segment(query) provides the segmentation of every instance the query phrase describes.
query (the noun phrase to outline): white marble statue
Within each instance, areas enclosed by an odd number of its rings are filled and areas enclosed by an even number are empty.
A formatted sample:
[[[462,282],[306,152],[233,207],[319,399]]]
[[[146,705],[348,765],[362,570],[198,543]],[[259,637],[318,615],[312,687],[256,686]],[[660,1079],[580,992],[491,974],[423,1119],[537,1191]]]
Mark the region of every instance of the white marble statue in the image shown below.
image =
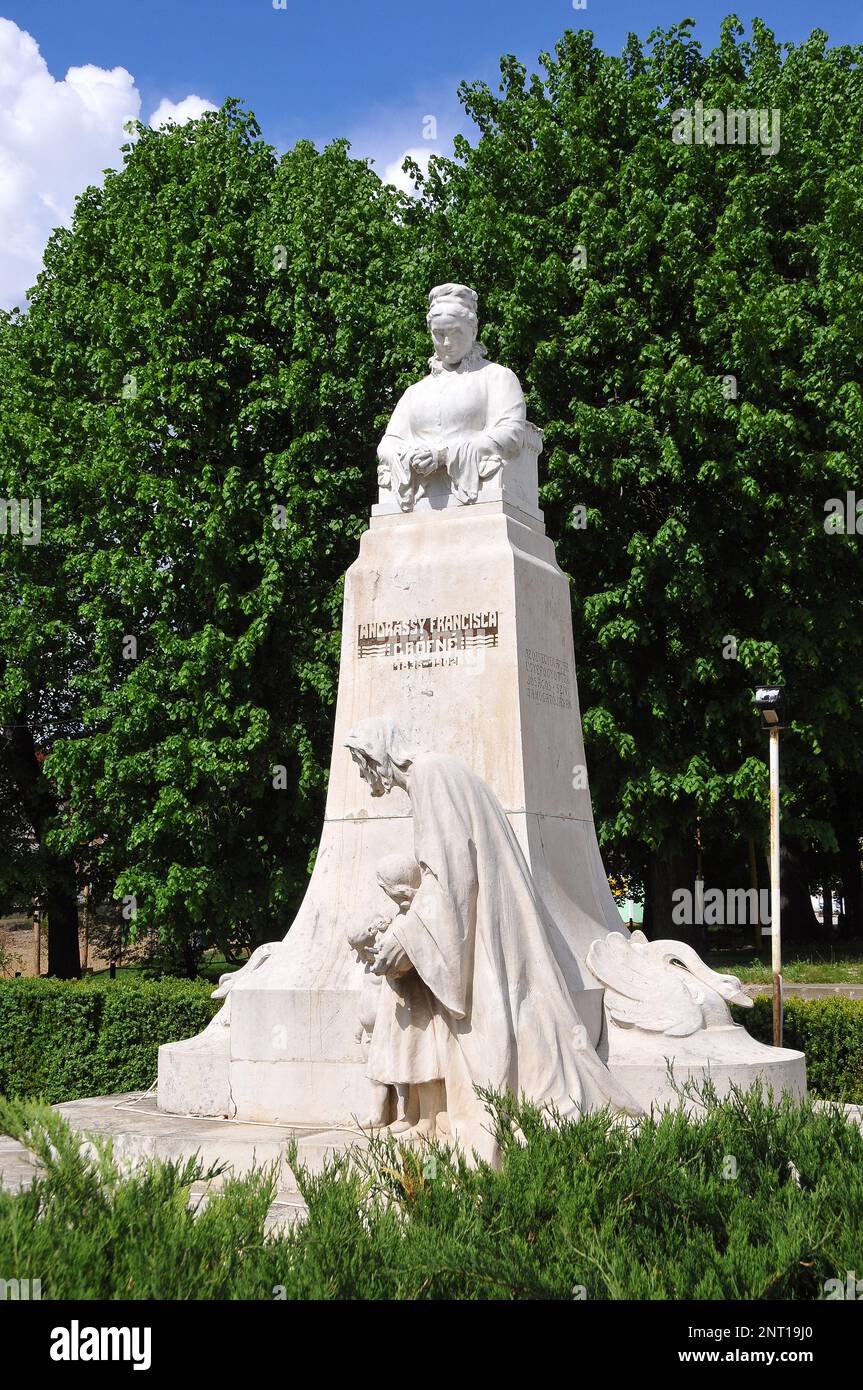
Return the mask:
[[[604,1004],[612,1025],[680,1038],[690,1036],[701,1029],[734,1026],[727,1001],[745,1007],[752,1007],[753,1001],[744,991],[738,977],[716,973],[703,962],[693,948],[683,942],[666,939],[649,940],[638,929],[628,938],[617,932],[593,942],[587,956],[588,968],[605,987]]]
[[[370,1040],[366,1072],[375,1102],[364,1127],[375,1128],[386,1125],[387,1133],[398,1134],[410,1129],[426,1138],[441,1128],[442,1088],[440,1025],[429,989],[407,960],[384,975],[376,964],[384,933],[407,914],[421,882],[421,867],[411,855],[392,854],[378,861],[376,872],[379,885],[398,908],[393,919],[377,918],[364,932],[350,936],[351,943],[363,950],[367,974],[361,996],[362,1025]],[[385,1123],[391,1089],[396,1097],[394,1121]]]
[[[369,922],[349,929],[347,939],[362,969],[362,980],[359,995],[355,1041],[370,1044],[379,1013],[384,980],[374,969],[378,938],[391,925],[386,918],[379,916]],[[366,1115],[358,1118],[362,1128],[381,1129],[388,1127],[391,1098],[395,1091],[395,1120],[392,1126],[394,1133],[410,1127],[407,1117],[408,1086],[378,1081],[367,1076],[370,1100]]]
[[[429,373],[400,397],[378,450],[380,491],[356,557],[345,576],[339,680],[325,818],[308,890],[285,938],[256,952],[245,968],[219,983],[225,1008],[203,1033],[159,1048],[159,1106],[163,1111],[354,1133],[357,1116],[456,1140],[465,1153],[496,1157],[488,1116],[474,1086],[511,1091],[566,1114],[607,1104],[628,1113],[677,1102],[665,1065],[669,1056],[681,1076],[710,1077],[724,1089],[758,1079],[796,1095],[806,1091],[803,1054],[760,1045],[726,1016],[737,986],[707,972],[682,946],[627,944],[598,845],[587,779],[572,629],[570,581],[559,568],[538,502],[538,465],[543,435],[526,417],[523,391],[513,371],[489,361],[477,338],[477,295],[465,285],[447,282],[430,290],[427,320],[434,346]],[[384,930],[380,918],[380,887],[398,908]],[[344,943],[351,927],[361,970]]]
[[[429,361],[430,375],[408,388],[397,404],[378,450],[378,480],[381,487],[392,489],[402,510],[412,511],[416,497],[422,495],[423,481],[440,469],[448,473],[452,494],[463,505],[476,502],[482,480],[491,477],[521,452],[525,434],[525,403],[519,380],[511,370],[486,360],[485,349],[477,341],[477,294],[466,286],[448,283],[430,290],[428,320],[435,351]]]
[[[496,1156],[487,1114],[474,1086],[506,1090],[566,1115],[607,1105],[634,1114],[641,1110],[601,1062],[590,1043],[554,951],[554,933],[517,838],[500,803],[487,784],[455,757],[411,749],[391,720],[368,717],[347,734],[346,744],[374,798],[399,787],[408,794],[413,817],[414,854],[423,875],[406,911],[393,922],[378,944],[375,971],[387,977],[410,966],[422,982],[430,1013],[429,1026],[445,1091],[446,1120],[424,1125],[421,1133],[449,1132],[466,1151],[493,1161]],[[403,1078],[387,1071],[388,1047],[380,1046],[382,1065],[372,1068],[378,1082],[394,1082]],[[376,1054],[377,1023],[369,1061]],[[409,1034],[413,1023],[408,1014],[403,1025]]]
[[[674,1097],[668,1072],[676,1082],[711,1078],[720,1094],[736,1084],[746,1089],[759,1076],[768,1087],[800,1093],[805,1090],[805,1074],[800,1053],[766,1046],[733,1021],[728,1004],[750,1008],[754,1004],[736,976],[714,972],[687,943],[666,939],[648,940],[640,930],[628,936],[615,932],[593,942],[586,957],[587,968],[604,988],[608,1064],[645,1105],[666,1103]]]

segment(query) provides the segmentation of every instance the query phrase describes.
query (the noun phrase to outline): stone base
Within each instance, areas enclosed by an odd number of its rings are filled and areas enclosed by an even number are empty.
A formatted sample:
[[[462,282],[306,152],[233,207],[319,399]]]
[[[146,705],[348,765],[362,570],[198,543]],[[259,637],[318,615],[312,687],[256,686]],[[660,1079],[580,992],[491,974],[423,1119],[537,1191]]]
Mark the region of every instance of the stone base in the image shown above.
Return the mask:
[[[648,1111],[653,1107],[660,1109],[675,1105],[679,1098],[676,1088],[691,1080],[697,1087],[709,1079],[720,1097],[727,1095],[736,1087],[748,1091],[758,1080],[777,1097],[786,1092],[801,1099],[807,1093],[805,1054],[790,1049],[770,1047],[760,1043],[738,1024],[706,1030],[689,1038],[658,1037],[647,1052],[645,1033],[639,1033],[637,1045],[625,1037],[614,1036],[629,1031],[613,1028],[608,1046],[608,1067],[632,1096]],[[700,1106],[696,1095],[685,1099],[687,1108],[696,1111]]]
[[[158,1091],[160,1106],[164,1111],[177,1115],[233,1117],[235,1110],[230,1093],[229,1069],[230,1061],[230,1034],[228,1028],[211,1028],[196,1037],[160,1046],[158,1054]]]
[[[584,967],[584,956],[594,939],[623,929],[602,863],[586,777],[572,635],[570,589],[535,507],[535,478],[530,485],[534,513],[525,510],[528,497],[511,494],[517,471],[506,474],[506,493],[471,507],[445,506],[375,515],[346,578],[339,686],[325,823],[308,892],[287,935],[258,968],[239,977],[228,995],[230,1010],[198,1038],[159,1049],[159,1104],[166,1112],[337,1127],[369,1112],[364,1047],[356,1039],[362,970],[346,940],[348,929],[393,909],[376,880],[375,865],[386,855],[412,852],[414,829],[409,798],[401,788],[373,800],[344,746],[349,729],[372,713],[393,719],[414,745],[459,757],[490,785],[503,805],[553,922],[552,947],[592,1044],[598,1044],[602,1029],[601,991]]]
[[[342,1037],[337,1023],[347,1019],[355,1029],[356,1003],[351,991],[303,992],[272,988],[258,990],[254,1000],[258,1008],[240,1013],[240,1027],[212,1027],[195,1038],[160,1046],[158,1065],[158,1107],[175,1116],[211,1116],[255,1123],[334,1128],[353,1127],[367,1112],[370,1100],[361,1045]],[[602,988],[575,992],[575,1004],[592,1044],[598,1043],[602,1028]],[[305,1003],[305,1028],[290,1027],[279,1019],[294,1022]],[[321,998],[329,1001],[320,1012]],[[344,1057],[345,1048],[355,1055]]]

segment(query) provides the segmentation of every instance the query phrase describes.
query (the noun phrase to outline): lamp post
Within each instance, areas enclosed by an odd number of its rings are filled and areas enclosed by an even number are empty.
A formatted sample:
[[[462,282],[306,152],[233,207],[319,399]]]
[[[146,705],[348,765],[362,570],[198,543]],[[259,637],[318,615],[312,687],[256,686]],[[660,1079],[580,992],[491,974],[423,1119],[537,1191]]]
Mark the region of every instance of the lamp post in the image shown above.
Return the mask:
[[[761,685],[755,689],[755,703],[761,714],[762,726],[769,733],[770,815],[771,955],[773,989],[773,1046],[782,1046],[783,1009],[781,962],[780,846],[779,749],[779,735],[782,728],[785,710],[785,687],[781,685]]]

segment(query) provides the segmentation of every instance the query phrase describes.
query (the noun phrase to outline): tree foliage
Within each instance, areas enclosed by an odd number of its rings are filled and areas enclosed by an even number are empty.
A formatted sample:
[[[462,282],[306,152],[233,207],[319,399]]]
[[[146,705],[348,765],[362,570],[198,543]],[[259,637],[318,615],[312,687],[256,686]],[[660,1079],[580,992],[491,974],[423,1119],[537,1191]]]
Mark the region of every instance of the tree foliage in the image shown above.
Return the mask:
[[[458,140],[455,160],[434,159],[415,202],[394,191],[340,141],[320,152],[304,141],[279,159],[236,101],[183,127],[133,129],[121,169],[80,197],[71,228],[54,233],[28,312],[0,319],[0,496],[42,499],[42,543],[30,546],[0,536],[0,724],[0,825],[11,847],[0,864],[0,894],[7,902],[37,887],[69,939],[75,886],[85,878],[177,944],[201,932],[227,945],[279,934],[289,923],[318,839],[335,692],[342,574],[353,557],[374,491],[373,445],[397,396],[424,362],[424,293],[432,283],[459,278],[478,288],[487,347],[522,377],[531,415],[546,432],[542,501],[572,592],[583,713],[600,838],[610,867],[659,896],[672,852],[693,847],[696,823],[708,855],[763,834],[767,798],[765,750],[750,697],[753,682],[784,679],[794,700],[783,765],[788,849],[810,853],[805,872],[842,873],[851,920],[863,931],[859,849],[863,776],[863,544],[825,528],[825,504],[859,485],[863,427],[863,179],[860,48],[830,47],[820,30],[798,47],[783,45],[757,20],[748,38],[732,16],[713,52],[703,52],[688,21],[606,56],[587,31],[566,33],[537,76],[505,57],[499,92],[477,82],[460,89],[477,138]],[[674,143],[673,112],[703,106],[781,113],[780,146]]]
[[[372,441],[411,353],[419,304],[412,302],[400,197],[337,142],[320,154],[304,142],[278,161],[251,117],[229,102],[221,112],[164,132],[137,126],[120,171],[80,198],[71,229],[55,233],[27,315],[7,320],[2,334],[4,494],[42,499],[42,544],[3,546],[2,722],[22,727],[48,755],[41,779],[54,801],[36,836],[67,864],[88,860],[104,890],[125,901],[130,922],[182,941],[191,931],[247,942],[285,931],[318,839],[340,623],[340,584],[368,512],[374,477]]]
[[[825,503],[859,484],[863,442],[863,168],[857,112],[863,103],[860,48],[832,47],[817,29],[801,47],[783,46],[756,20],[749,40],[734,17],[724,21],[719,46],[705,55],[686,21],[644,44],[631,35],[620,58],[600,52],[588,32],[567,33],[534,77],[515,59],[504,59],[499,93],[480,83],[462,86],[463,99],[481,134],[475,145],[459,140],[456,161],[436,160],[422,186],[430,246],[441,270],[478,288],[490,348],[523,377],[530,413],[547,433],[543,502],[562,566],[571,576],[584,721],[602,844],[636,879],[651,855],[692,838],[696,816],[708,847],[764,826],[767,798],[765,751],[750,697],[753,683],[784,679],[793,699],[793,734],[785,740],[785,832],[808,844],[836,849],[836,828],[851,805],[859,841],[863,763],[863,546],[859,537],[825,530]],[[759,145],[674,143],[672,112],[704,108],[780,111],[779,150],[765,155]]]

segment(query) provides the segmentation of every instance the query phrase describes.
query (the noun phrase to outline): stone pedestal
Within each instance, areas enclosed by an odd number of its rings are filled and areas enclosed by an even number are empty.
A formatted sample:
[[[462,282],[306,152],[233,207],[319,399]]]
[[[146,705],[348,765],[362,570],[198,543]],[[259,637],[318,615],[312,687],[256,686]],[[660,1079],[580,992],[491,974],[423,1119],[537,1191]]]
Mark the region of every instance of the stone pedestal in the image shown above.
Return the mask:
[[[230,1020],[198,1038],[160,1048],[159,1105],[174,1112],[229,1115],[248,1120],[341,1126],[364,1110],[364,1051],[356,1039],[359,968],[346,943],[346,930],[389,906],[375,880],[374,865],[383,854],[412,850],[409,798],[400,790],[372,801],[343,744],[347,730],[371,712],[392,718],[414,744],[459,757],[492,787],[507,812],[559,933],[557,951],[592,1044],[602,1032],[602,991],[583,968],[590,941],[622,927],[599,854],[587,784],[575,668],[568,580],[559,568],[536,503],[536,457],[542,441],[529,425],[524,454],[485,484],[476,505],[460,506],[435,479],[411,513],[402,513],[384,494],[346,578],[340,674],[330,780],[320,849],[304,903],[289,933],[263,968],[238,980],[230,995]]]
[[[368,1113],[364,1047],[357,1037],[362,970],[347,943],[346,933],[392,907],[375,880],[375,865],[384,855],[413,853],[413,827],[408,796],[399,788],[372,800],[344,744],[349,730],[371,715],[391,719],[412,746],[457,757],[492,788],[507,814],[553,923],[554,948],[588,1038],[629,1095],[646,1107],[675,1101],[666,1079],[666,1053],[672,1053],[676,1078],[712,1076],[721,1091],[759,1078],[777,1092],[806,1090],[803,1054],[763,1047],[738,1028],[701,1030],[683,1041],[607,1027],[602,988],[585,963],[589,947],[615,931],[626,937],[600,858],[587,782],[573,647],[569,585],[558,565],[537,504],[536,465],[542,436],[528,423],[521,455],[484,481],[474,505],[457,504],[443,472],[424,481],[410,513],[384,488],[346,579],[338,696],[326,813],[318,856],[305,900],[288,934],[259,966],[237,976],[220,1017],[199,1037],[160,1048],[158,1102],[164,1112],[337,1129]]]
[[[805,1057],[800,1051],[768,1046],[754,1039],[744,1027],[732,1023],[724,1027],[708,1028],[687,1038],[647,1036],[643,1033],[611,1027],[599,1051],[609,1068],[645,1110],[675,1105],[680,1095],[685,1096],[688,1109],[699,1109],[698,1088],[709,1080],[719,1097],[725,1097],[735,1089],[747,1092],[757,1080],[777,1097],[786,1092],[801,1099],[807,1092]],[[689,1082],[694,1083],[691,1093],[686,1090]]]

